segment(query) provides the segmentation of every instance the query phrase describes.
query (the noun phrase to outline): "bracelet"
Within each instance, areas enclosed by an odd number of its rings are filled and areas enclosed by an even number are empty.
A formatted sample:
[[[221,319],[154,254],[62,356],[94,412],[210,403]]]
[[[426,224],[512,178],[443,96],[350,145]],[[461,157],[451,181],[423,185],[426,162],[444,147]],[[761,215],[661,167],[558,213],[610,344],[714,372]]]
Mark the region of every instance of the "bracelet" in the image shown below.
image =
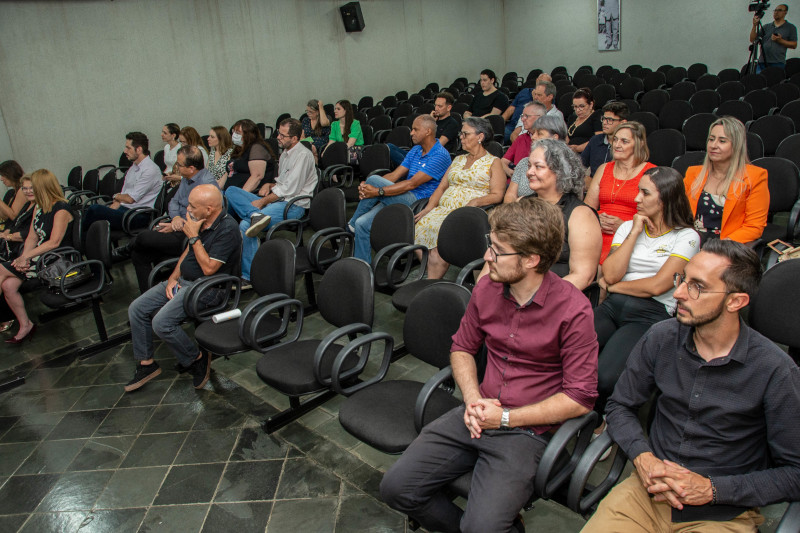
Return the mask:
[[[714,483],[713,479],[711,476],[707,476],[711,484],[712,494],[712,501],[709,503],[714,506],[717,502],[717,494],[716,487]]]

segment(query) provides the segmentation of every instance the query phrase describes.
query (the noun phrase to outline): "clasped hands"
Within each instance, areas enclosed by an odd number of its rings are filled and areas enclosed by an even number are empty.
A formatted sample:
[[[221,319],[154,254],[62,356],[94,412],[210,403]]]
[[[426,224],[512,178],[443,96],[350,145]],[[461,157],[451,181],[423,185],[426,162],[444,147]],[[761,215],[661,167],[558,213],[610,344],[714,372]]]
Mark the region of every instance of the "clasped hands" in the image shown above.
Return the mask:
[[[502,414],[502,404],[498,399],[481,398],[473,402],[465,403],[466,407],[464,415],[464,421],[466,426],[470,433],[471,438],[480,438],[482,431],[489,429],[495,429],[499,428]]]
[[[378,188],[371,185],[365,183],[361,183],[358,187],[359,199],[363,199],[372,198],[378,196]]]
[[[669,460],[660,460],[650,452],[645,452],[636,457],[634,464],[642,484],[649,493],[654,495],[654,500],[660,502],[667,501],[673,508],[682,509],[684,505],[703,505],[711,502],[713,498],[713,493],[710,479],[687,469]]]

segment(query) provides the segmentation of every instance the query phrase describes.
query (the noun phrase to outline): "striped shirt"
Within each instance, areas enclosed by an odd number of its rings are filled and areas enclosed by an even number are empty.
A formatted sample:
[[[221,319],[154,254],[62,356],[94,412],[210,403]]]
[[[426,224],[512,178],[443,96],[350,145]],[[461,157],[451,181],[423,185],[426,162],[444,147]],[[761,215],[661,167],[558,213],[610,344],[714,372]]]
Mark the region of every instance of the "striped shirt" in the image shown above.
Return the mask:
[[[450,155],[444,147],[436,140],[433,146],[426,154],[422,154],[422,147],[419,145],[413,147],[406,156],[401,165],[408,169],[407,179],[412,179],[417,172],[423,172],[432,178],[411,191],[417,199],[427,198],[430,197],[438,186],[442,178],[449,167],[451,162]]]

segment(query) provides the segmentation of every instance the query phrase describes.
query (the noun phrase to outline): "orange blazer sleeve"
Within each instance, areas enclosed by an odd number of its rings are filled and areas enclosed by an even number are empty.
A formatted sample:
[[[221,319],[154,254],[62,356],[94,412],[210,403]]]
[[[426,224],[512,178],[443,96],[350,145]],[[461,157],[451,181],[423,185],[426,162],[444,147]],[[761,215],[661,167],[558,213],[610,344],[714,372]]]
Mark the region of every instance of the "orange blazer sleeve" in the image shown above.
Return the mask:
[[[692,166],[687,169],[684,179],[684,184],[687,197],[688,197],[693,215],[696,215],[696,209],[699,198],[699,194],[693,197],[691,193],[692,185],[702,168],[702,166]],[[702,192],[702,185],[699,190]]]
[[[766,170],[752,165],[747,165],[744,185],[737,188],[736,184],[732,184],[728,191],[723,213],[723,218],[720,237],[746,243],[760,238],[767,222],[770,198],[768,186],[768,174]]]

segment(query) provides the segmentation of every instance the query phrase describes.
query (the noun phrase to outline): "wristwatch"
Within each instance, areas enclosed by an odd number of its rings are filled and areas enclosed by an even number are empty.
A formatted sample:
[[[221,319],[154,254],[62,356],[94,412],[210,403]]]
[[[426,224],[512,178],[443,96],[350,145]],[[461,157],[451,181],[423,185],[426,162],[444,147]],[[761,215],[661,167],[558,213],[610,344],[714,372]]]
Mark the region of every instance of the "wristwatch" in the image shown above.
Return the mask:
[[[507,408],[503,408],[501,418],[500,427],[503,428],[510,428],[510,419],[509,421],[510,410]]]
[[[191,246],[193,245],[200,239],[199,236],[197,236],[190,238],[188,241],[189,246]]]
[[[383,187],[379,187],[378,191],[378,195],[381,197],[383,197],[385,196],[385,192]]]

